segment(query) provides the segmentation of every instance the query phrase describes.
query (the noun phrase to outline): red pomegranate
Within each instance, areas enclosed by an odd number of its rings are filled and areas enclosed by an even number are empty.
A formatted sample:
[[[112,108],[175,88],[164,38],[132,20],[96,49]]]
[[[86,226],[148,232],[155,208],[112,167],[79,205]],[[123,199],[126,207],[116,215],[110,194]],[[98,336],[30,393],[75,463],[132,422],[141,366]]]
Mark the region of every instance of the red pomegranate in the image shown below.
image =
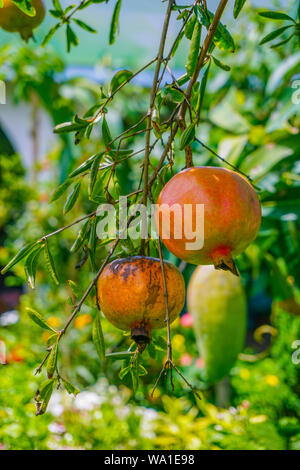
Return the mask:
[[[235,265],[232,258],[245,250],[248,245],[255,239],[259,230],[261,219],[260,203],[257,194],[246,178],[233,171],[218,167],[193,167],[182,171],[173,177],[165,186],[158,197],[155,216],[159,234],[166,247],[179,258],[192,264],[201,265],[214,264],[216,269],[229,270],[238,276]],[[191,244],[200,238],[203,233],[203,247],[193,249]],[[202,204],[204,208],[204,218],[196,215],[196,204]],[[170,220],[170,227],[169,236],[164,230]],[[182,222],[178,216],[178,208],[182,215]],[[189,203],[189,212],[185,209]],[[194,238],[190,239],[192,232]]]

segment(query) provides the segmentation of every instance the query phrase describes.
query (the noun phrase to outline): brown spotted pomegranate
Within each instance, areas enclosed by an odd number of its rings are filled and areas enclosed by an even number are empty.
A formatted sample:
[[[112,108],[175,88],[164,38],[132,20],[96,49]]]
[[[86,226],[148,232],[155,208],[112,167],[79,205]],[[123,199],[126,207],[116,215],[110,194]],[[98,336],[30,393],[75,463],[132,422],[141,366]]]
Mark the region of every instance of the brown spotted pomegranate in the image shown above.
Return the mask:
[[[231,270],[234,274],[238,274],[232,258],[244,251],[251,242],[256,238],[261,222],[261,212],[259,200],[256,192],[246,178],[233,171],[218,167],[194,167],[182,171],[173,177],[162,190],[157,200],[156,217],[156,223],[160,237],[168,250],[181,259],[192,264],[201,265],[214,264],[216,269]],[[195,241],[197,236],[197,231],[201,231],[204,223],[203,236],[204,246],[199,249],[187,249],[187,245],[194,241],[185,236],[185,228],[187,224],[191,227],[195,235]],[[196,222],[196,204],[204,204],[204,219]],[[170,219],[170,238],[164,236],[162,220],[168,220],[168,211]],[[171,209],[173,205],[180,205],[182,216],[182,221],[176,216],[176,211]],[[185,215],[184,208],[185,203],[191,205],[191,214],[188,221]],[[177,226],[182,223],[182,230]]]
[[[166,313],[162,271],[159,259],[142,256],[138,256],[114,260],[106,266],[98,280],[98,297],[101,309],[108,321],[121,330],[130,330],[133,339],[140,345],[145,346],[151,340],[151,330],[166,327]],[[185,284],[181,272],[171,263],[164,261],[164,267],[168,296],[168,305],[170,322],[174,321],[179,315],[184,305],[185,299]]]

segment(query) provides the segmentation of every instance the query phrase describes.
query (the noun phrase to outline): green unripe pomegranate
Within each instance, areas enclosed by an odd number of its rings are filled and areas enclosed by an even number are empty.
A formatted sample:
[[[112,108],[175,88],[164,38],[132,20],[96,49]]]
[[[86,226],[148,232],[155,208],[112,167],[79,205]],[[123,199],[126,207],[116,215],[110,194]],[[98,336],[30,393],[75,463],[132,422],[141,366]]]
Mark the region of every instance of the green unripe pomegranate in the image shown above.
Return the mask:
[[[216,382],[225,377],[233,366],[244,345],[247,315],[246,298],[239,277],[232,276],[231,272],[215,270],[213,265],[199,266],[194,272],[189,283],[187,293],[187,302],[188,308],[194,319],[194,329],[199,351],[204,361],[206,381],[211,384]]]
[[[35,16],[29,16],[22,11],[10,0],[4,0],[2,8],[0,8],[0,27],[6,31],[11,32],[19,32],[22,38],[27,42],[31,38],[33,34],[33,30],[41,24],[45,16],[46,11],[42,0],[31,0],[31,4],[33,8],[35,8],[36,12]]]

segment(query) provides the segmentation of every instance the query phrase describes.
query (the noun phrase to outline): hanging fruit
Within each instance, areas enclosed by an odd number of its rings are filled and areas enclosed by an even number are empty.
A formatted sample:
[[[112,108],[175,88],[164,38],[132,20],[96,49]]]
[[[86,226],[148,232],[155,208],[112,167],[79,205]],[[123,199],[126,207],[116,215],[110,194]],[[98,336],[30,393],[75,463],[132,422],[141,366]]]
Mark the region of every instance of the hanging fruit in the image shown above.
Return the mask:
[[[229,270],[235,274],[237,273],[233,258],[245,250],[250,243],[255,239],[259,230],[261,219],[260,203],[256,192],[246,178],[233,171],[218,167],[194,167],[182,171],[173,177],[165,186],[158,197],[156,211],[156,222],[161,239],[169,251],[181,259],[192,264],[201,265],[214,264],[216,269]],[[194,231],[194,240],[201,238],[201,230],[203,234],[204,245],[193,249],[193,239],[190,239],[190,234]],[[170,236],[164,236],[164,224],[170,220]],[[180,217],[176,217],[176,211],[171,210],[174,204],[181,209],[183,224]],[[204,208],[204,217],[198,217],[196,209],[202,204]],[[186,205],[190,205],[191,210],[187,212]]]
[[[45,16],[45,8],[43,4],[42,0],[31,0],[31,4],[36,12],[35,16],[30,16],[21,11],[11,0],[3,0],[3,6],[0,10],[0,25],[5,31],[12,32],[19,32],[22,38],[27,42],[32,36],[33,30],[41,24]]]
[[[121,330],[130,330],[132,337],[141,348],[150,342],[152,329],[166,328],[166,310],[162,271],[159,259],[141,256],[137,256],[115,260],[106,266],[98,280],[98,297],[101,309],[108,321]],[[185,299],[185,284],[181,272],[171,263],[164,261],[164,268],[168,297],[168,305],[170,322],[174,321],[179,315],[184,305]]]
[[[239,277],[232,276],[229,272],[215,270],[213,266],[199,266],[194,272],[189,283],[187,293],[187,302],[189,311],[193,316],[194,321],[193,326],[199,351],[204,361],[206,381],[210,384],[214,383],[225,377],[233,366],[244,345],[246,330],[247,311],[245,294]]]

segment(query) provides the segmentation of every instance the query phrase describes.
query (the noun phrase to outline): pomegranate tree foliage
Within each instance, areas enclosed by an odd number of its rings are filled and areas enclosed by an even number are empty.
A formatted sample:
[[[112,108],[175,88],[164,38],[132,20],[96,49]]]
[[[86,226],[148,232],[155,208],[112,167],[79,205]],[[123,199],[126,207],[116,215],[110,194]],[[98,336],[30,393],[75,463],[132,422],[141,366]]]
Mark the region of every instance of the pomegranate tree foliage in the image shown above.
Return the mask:
[[[227,1],[219,2],[218,15],[208,10],[203,0],[184,7],[170,1],[165,3],[166,15],[159,51],[154,51],[153,59],[136,71],[120,70],[100,90],[96,84],[82,79],[57,81],[54,71],[62,71],[64,65],[45,48],[22,48],[15,54],[5,48],[0,53],[14,75],[16,98],[31,100],[33,92],[52,118],[60,147],[49,156],[49,163],[60,162],[60,185],[53,191],[49,207],[44,201],[53,185],[50,181],[37,191],[38,202],[32,204],[16,224],[7,228],[10,244],[24,240],[24,246],[8,263],[1,273],[13,270],[21,278],[22,261],[29,284],[37,290],[22,296],[22,308],[43,331],[34,348],[39,355],[43,343],[47,353],[37,371],[45,370],[48,377],[40,384],[36,397],[38,414],[44,413],[52,393],[59,385],[72,394],[77,394],[77,388],[93,383],[100,374],[106,374],[111,381],[131,386],[137,400],[143,403],[143,390],[147,395],[166,353],[166,342],[160,334],[154,336],[153,345],[133,362],[125,356],[132,356],[133,346],[127,337],[103,322],[96,308],[94,287],[105,260],[141,253],[141,240],[97,240],[95,234],[97,205],[102,202],[113,202],[117,208],[120,195],[129,194],[130,201],[147,200],[149,191],[154,200],[173,173],[193,162],[206,165],[219,162],[246,175],[258,189],[263,207],[263,226],[258,238],[237,261],[249,295],[272,292],[274,310],[283,309],[295,315],[299,315],[299,265],[298,260],[299,238],[299,181],[297,168],[299,114],[294,76],[300,60],[297,45],[299,13],[292,11],[289,15],[277,12],[258,12],[249,7],[241,11],[245,1],[235,1],[234,18],[238,18],[230,30],[219,20]],[[44,46],[59,28],[66,28],[67,50],[79,43],[73,25],[95,32],[79,18],[82,9],[100,1],[87,0],[64,10],[59,1],[53,1],[50,12],[58,22],[43,39]],[[176,78],[171,62],[185,40],[189,45],[185,74]],[[122,17],[121,0],[116,0],[108,39],[111,44],[116,40]],[[148,67],[155,67],[152,91],[136,86],[133,79]],[[168,21],[171,14],[178,20],[178,28],[169,51],[165,46]],[[194,367],[186,375],[196,389],[203,388],[200,372]],[[157,242],[150,239],[143,248],[152,256],[159,256]],[[173,346],[175,363],[186,352],[197,354],[193,345],[187,350]],[[252,23],[256,44],[242,32],[248,21]],[[266,43],[280,36],[282,43],[272,51]],[[30,1],[16,1],[17,6],[30,14]],[[175,383],[174,395],[179,396],[182,392],[179,384]],[[26,62],[34,64],[36,74],[31,74]],[[295,340],[299,325],[296,317],[294,329]],[[273,30],[275,19],[279,24],[279,30]],[[289,391],[295,386],[292,380],[287,386]],[[53,284],[47,282],[46,271],[50,276]],[[96,347],[89,342],[92,336]],[[189,267],[184,274],[189,277]]]

